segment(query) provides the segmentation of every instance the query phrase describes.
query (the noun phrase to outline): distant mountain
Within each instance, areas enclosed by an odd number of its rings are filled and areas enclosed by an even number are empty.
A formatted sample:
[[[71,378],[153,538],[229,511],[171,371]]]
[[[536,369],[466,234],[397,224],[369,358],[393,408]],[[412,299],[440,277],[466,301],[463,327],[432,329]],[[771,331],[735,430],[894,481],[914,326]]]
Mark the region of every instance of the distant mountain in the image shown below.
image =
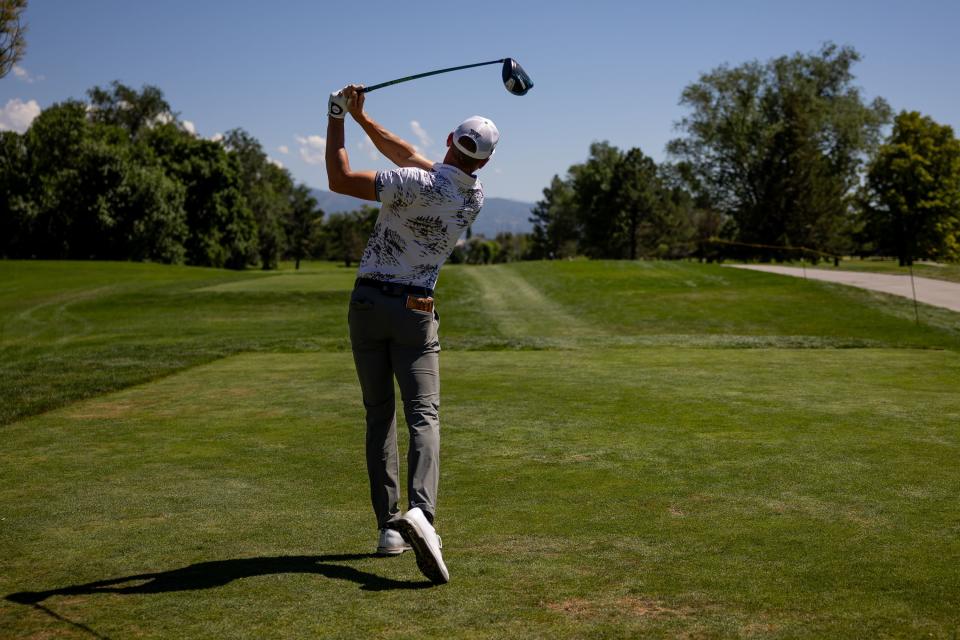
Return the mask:
[[[526,233],[532,231],[532,225],[529,221],[530,212],[534,205],[531,203],[501,198],[488,197],[473,228],[473,234],[494,238],[498,232]],[[318,189],[312,189],[311,193],[326,214],[357,210],[366,205],[379,207],[379,203],[371,202]]]
[[[318,189],[311,189],[311,195],[317,200],[319,208],[323,210],[325,214],[353,211],[360,209],[366,205],[371,205],[379,207],[379,203],[366,201],[356,198]]]
[[[532,230],[532,224],[529,220],[534,203],[519,201],[501,198],[490,197],[485,199],[483,207],[477,220],[473,226],[474,234],[483,235],[489,238],[494,238],[498,232],[528,233]]]

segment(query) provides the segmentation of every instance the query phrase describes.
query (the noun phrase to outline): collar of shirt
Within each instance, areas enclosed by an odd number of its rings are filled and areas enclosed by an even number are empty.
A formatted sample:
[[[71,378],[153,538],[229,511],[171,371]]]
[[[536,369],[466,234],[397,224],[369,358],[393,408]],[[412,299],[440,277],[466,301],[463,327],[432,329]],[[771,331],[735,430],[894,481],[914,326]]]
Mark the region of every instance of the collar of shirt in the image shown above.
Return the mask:
[[[433,170],[439,173],[443,173],[452,179],[466,187],[473,187],[478,184],[478,180],[477,176],[469,174],[455,166],[449,164],[439,163],[433,164]]]

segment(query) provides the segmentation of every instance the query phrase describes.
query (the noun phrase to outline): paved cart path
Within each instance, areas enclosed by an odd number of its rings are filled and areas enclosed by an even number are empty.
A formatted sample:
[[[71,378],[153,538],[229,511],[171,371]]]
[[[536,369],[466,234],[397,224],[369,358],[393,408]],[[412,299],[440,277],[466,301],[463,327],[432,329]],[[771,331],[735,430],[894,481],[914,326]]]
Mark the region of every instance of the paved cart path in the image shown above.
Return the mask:
[[[838,283],[910,298],[913,294],[909,275],[901,275],[845,271],[841,271],[807,268],[805,272],[807,278]],[[920,277],[915,277],[916,296],[918,301],[960,312],[960,283]],[[800,268],[770,265],[725,265],[730,267],[760,271],[798,277],[804,277],[804,269]]]

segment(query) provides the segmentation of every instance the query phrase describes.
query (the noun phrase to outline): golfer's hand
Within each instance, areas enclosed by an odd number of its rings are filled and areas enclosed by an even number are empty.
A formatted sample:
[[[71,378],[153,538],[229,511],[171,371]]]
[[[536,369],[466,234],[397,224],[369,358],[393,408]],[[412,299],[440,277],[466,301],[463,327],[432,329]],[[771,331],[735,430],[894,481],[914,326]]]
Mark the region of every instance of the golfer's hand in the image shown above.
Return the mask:
[[[338,119],[344,119],[346,115],[348,103],[346,95],[344,95],[346,88],[345,89],[331,93],[328,102],[328,116]]]
[[[346,107],[355,120],[360,121],[364,114],[365,93],[360,92],[364,85],[349,85],[342,90],[348,101]]]

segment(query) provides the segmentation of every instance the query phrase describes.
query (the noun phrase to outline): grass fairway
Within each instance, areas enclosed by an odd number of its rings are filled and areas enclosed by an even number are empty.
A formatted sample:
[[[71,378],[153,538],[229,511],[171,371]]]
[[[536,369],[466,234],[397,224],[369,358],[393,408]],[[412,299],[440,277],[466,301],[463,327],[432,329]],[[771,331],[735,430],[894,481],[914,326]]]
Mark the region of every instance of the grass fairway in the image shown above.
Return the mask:
[[[0,456],[0,636],[19,638],[372,638],[498,638],[675,637],[716,638],[957,637],[960,623],[960,315],[928,309],[928,324],[914,326],[911,303],[833,285],[693,264],[572,262],[444,269],[440,291],[443,386],[443,464],[438,521],[452,582],[432,589],[410,557],[371,558],[376,533],[367,500],[359,393],[346,340],[345,309],[352,272],[326,265],[268,275],[142,265],[0,263],[1,289],[4,443]]]

